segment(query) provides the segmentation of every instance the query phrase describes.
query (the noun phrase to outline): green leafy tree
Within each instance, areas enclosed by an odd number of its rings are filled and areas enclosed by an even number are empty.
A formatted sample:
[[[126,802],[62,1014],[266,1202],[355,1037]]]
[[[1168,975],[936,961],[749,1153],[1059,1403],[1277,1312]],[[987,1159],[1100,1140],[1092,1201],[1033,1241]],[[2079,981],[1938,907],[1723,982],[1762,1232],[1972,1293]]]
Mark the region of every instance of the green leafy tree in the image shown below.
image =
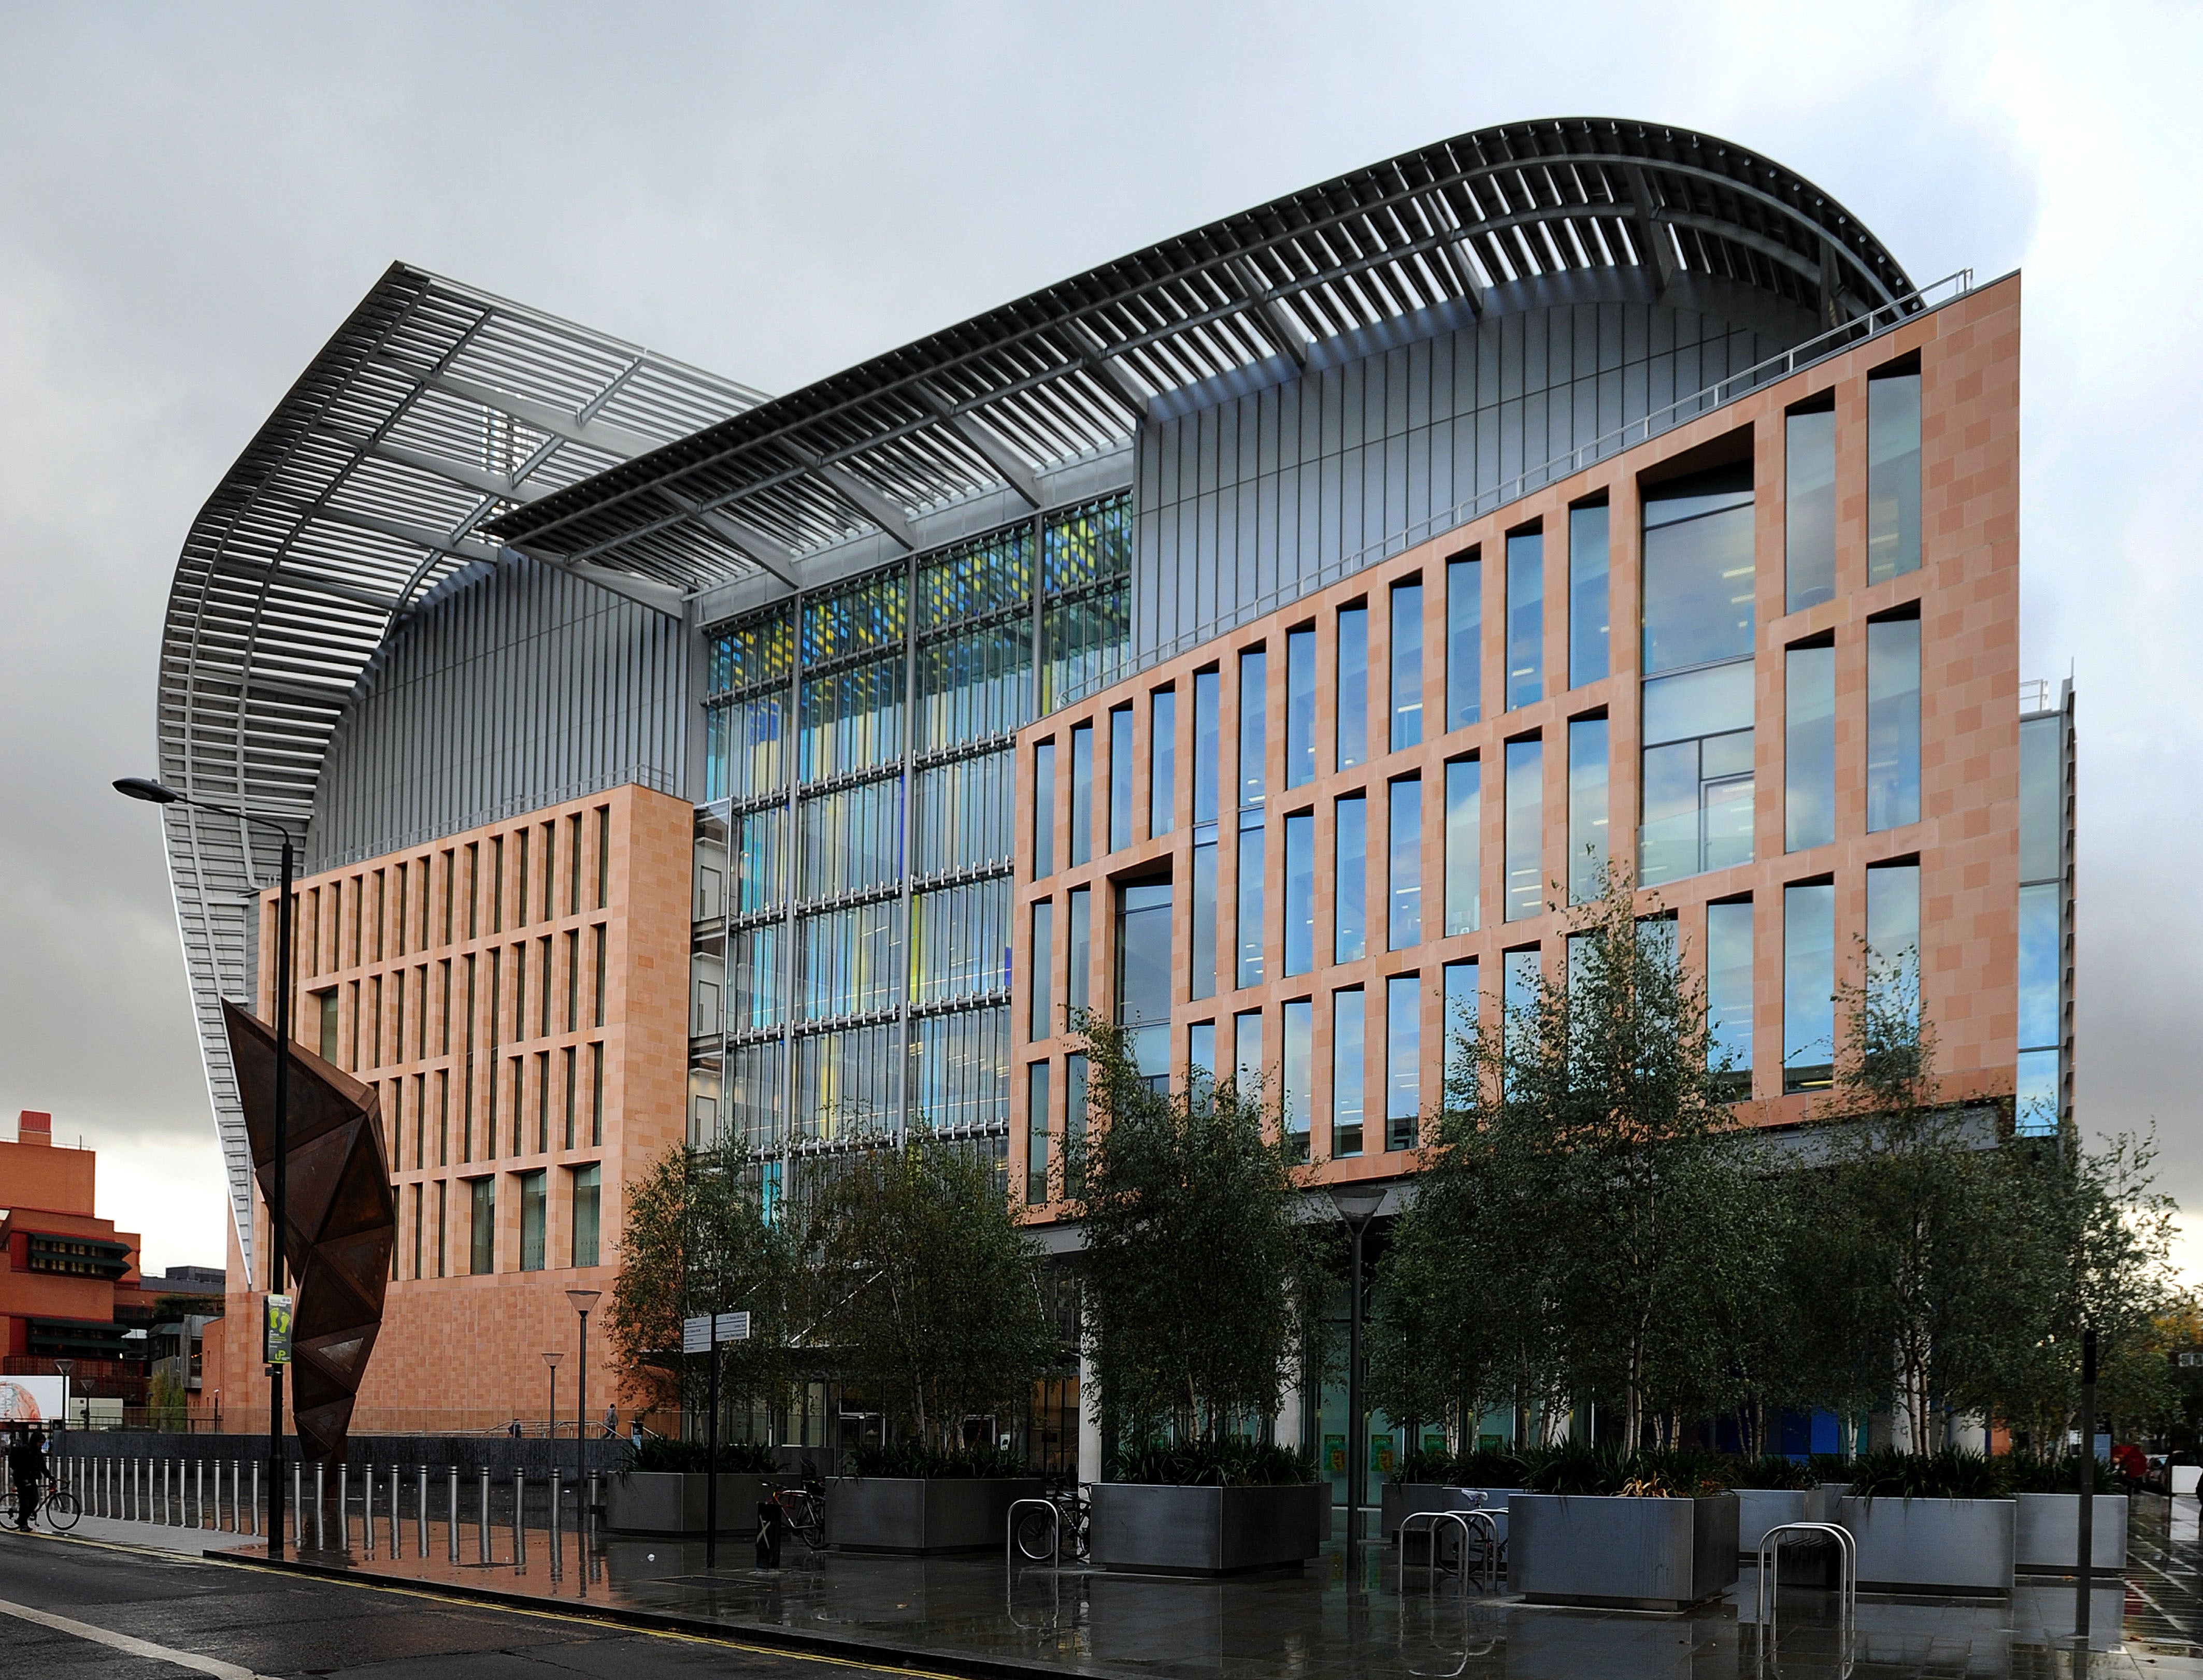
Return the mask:
[[[1019,1228],[990,1161],[922,1131],[897,1144],[883,1143],[838,1160],[820,1173],[810,1193],[806,1222],[822,1305],[812,1341],[826,1347],[845,1381],[857,1383],[889,1413],[907,1419],[913,1436],[922,1446],[954,1450],[966,1418],[1023,1408],[1033,1382],[1061,1363],[1062,1341],[1042,1301],[1038,1245]]]
[[[786,1405],[798,1382],[800,1351],[793,1346],[810,1274],[792,1231],[765,1217],[753,1163],[741,1142],[730,1140],[710,1149],[672,1147],[629,1189],[607,1325],[627,1395],[637,1402],[704,1407],[709,1380],[706,1360],[682,1356],[682,1320],[693,1316],[747,1310],[752,1315],[750,1340],[722,1344],[720,1376],[723,1405]]]
[[[1265,1109],[1260,1092],[1193,1075],[1179,1092],[1155,1090],[1133,1064],[1121,1029],[1090,1015],[1075,1023],[1090,1058],[1090,1113],[1084,1143],[1072,1150],[1068,1169],[1083,1228],[1087,1329],[1108,1417],[1131,1444],[1164,1437],[1216,1444],[1275,1418],[1289,1370],[1309,1384],[1320,1380],[1329,1353],[1325,1308],[1337,1279],[1338,1222],[1304,1217],[1302,1170],[1291,1164],[1273,1111]]]

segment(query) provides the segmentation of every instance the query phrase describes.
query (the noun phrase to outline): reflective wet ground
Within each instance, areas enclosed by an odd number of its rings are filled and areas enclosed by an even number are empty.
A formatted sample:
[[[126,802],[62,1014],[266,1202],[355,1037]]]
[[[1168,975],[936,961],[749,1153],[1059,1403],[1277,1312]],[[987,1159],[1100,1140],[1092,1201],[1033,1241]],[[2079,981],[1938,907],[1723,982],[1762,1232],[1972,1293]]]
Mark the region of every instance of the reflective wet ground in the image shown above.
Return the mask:
[[[747,1541],[723,1541],[712,1570],[701,1545],[491,1525],[402,1523],[393,1552],[387,1514],[379,1514],[370,1547],[356,1512],[340,1547],[332,1512],[324,1546],[299,1552],[300,1560],[351,1572],[664,1615],[759,1636],[822,1641],[954,1669],[960,1659],[1063,1673],[1164,1677],[1168,1680],[1427,1677],[1720,1680],[1911,1680],[1912,1677],[2203,1676],[2203,1549],[2194,1500],[2135,1500],[2128,1572],[2092,1594],[2090,1656],[2076,1666],[2073,1581],[2025,1577],[2009,1600],[1863,1595],[1847,1642],[1834,1593],[1785,1587],[1769,1626],[1757,1622],[1755,1571],[1748,1565],[1725,1599],[1681,1616],[1544,1608],[1410,1568],[1403,1587],[1393,1551],[1367,1545],[1352,1568],[1338,1542],[1303,1573],[1212,1582],[1125,1577],[1079,1568],[1008,1567],[998,1558],[896,1559],[808,1553],[791,1542],[777,1572],[754,1570]]]

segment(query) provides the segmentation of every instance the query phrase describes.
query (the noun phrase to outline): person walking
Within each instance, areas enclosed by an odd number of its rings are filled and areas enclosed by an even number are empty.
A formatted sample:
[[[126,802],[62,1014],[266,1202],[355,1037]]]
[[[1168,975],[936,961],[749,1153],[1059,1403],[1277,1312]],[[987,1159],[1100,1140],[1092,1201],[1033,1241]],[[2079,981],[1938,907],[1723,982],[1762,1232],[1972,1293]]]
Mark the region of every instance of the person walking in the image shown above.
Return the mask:
[[[604,1417],[604,1431],[606,1437],[617,1439],[617,1420],[616,1406],[608,1405]]]
[[[9,1467],[18,1496],[18,1530],[29,1530],[42,1499],[46,1469],[44,1431],[34,1429],[19,1434],[8,1453]]]

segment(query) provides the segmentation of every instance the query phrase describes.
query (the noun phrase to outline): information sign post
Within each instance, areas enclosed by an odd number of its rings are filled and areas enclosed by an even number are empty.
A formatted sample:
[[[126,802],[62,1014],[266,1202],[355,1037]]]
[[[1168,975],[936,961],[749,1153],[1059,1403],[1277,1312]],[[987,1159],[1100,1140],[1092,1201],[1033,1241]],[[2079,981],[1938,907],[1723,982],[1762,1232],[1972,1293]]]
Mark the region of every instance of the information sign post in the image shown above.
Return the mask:
[[[708,1356],[707,1399],[706,1521],[706,1571],[715,1567],[718,1522],[718,1473],[717,1455],[719,1416],[719,1365],[718,1349],[721,1342],[749,1339],[751,1314],[746,1312],[689,1317],[683,1321],[683,1355],[702,1352]]]

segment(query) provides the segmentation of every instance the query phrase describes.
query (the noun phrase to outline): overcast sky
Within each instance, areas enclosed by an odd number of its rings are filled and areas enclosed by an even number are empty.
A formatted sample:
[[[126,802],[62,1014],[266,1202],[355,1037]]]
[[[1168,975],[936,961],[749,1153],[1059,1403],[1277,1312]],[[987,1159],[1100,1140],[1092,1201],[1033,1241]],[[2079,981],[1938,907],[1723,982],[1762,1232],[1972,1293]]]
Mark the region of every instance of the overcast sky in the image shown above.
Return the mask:
[[[204,497],[308,361],[389,262],[399,257],[774,392],[786,390],[1110,257],[1357,166],[1481,126],[1562,114],[1636,117],[1716,133],[1779,160],[1841,199],[1922,282],[1970,265],[1982,278],[2025,268],[2023,675],[2078,678],[2082,742],[2078,1097],[2090,1128],[2160,1127],[2169,1184],[2203,1221],[2203,1144],[2193,1120],[2203,913],[2192,840],[2203,827],[2203,625],[2198,625],[2203,243],[2188,145],[2172,124],[2203,83],[2203,12],[2192,6],[1597,6],[1039,5],[130,7],[0,2],[0,1136],[30,1107],[100,1150],[101,1212],[145,1234],[146,1266],[223,1262],[226,1209],[154,813],[107,790],[114,775],[151,772],[157,628],[180,541]]]

